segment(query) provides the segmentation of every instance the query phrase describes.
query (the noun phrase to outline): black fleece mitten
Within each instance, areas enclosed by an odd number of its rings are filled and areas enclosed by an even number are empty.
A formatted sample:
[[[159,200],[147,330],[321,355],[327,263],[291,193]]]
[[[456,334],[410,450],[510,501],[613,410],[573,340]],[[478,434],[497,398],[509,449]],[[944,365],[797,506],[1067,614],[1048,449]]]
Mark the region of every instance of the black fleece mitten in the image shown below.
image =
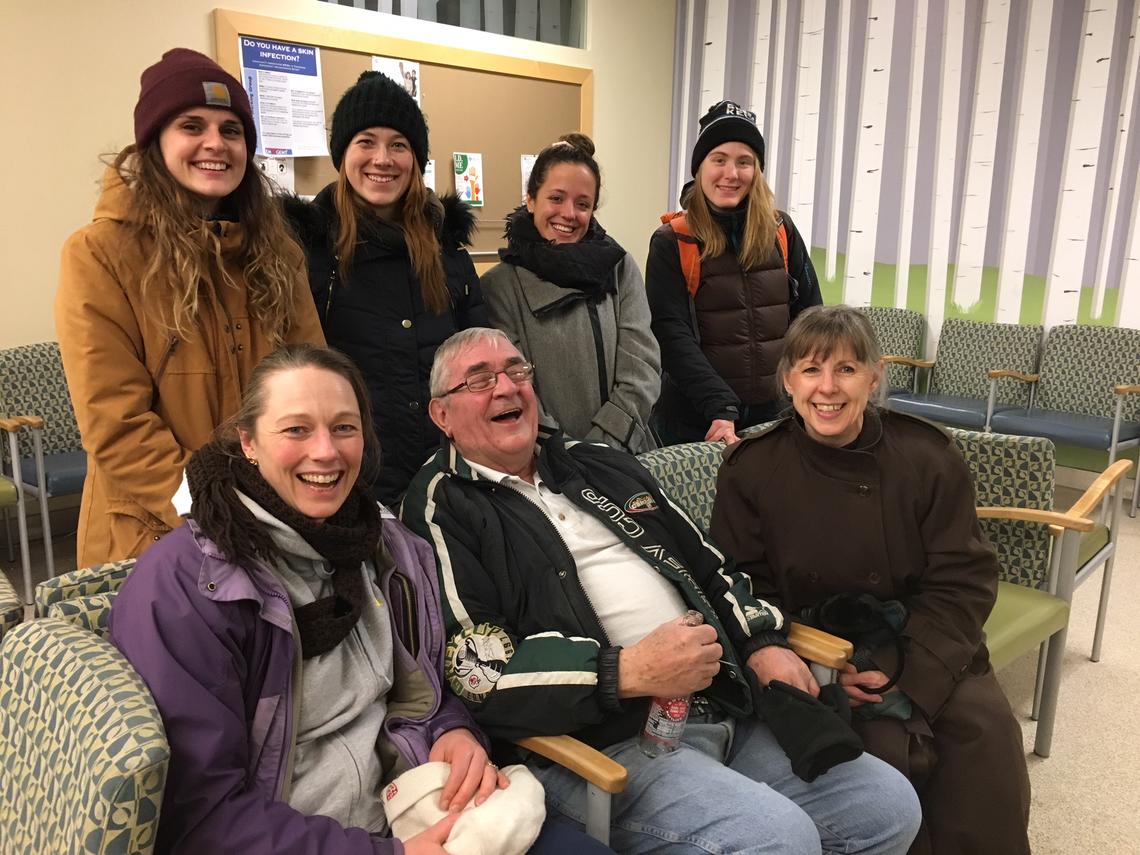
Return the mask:
[[[822,688],[820,700],[789,684],[773,680],[760,696],[759,710],[791,762],[794,773],[805,781],[810,782],[834,766],[856,758],[864,751],[862,741],[849,724],[850,715],[845,694],[837,684]]]

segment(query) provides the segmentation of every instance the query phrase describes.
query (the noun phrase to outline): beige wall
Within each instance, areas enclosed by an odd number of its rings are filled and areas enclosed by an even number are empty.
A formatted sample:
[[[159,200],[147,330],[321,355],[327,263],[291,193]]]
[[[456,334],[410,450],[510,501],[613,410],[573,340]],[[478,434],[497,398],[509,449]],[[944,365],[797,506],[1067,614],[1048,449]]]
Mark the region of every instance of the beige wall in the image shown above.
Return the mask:
[[[90,219],[102,170],[98,157],[130,143],[139,72],[172,46],[186,46],[214,55],[211,14],[217,0],[160,0],[150,3],[104,0],[48,2],[0,0],[0,16],[9,67],[23,78],[9,79],[6,89],[9,98],[0,150],[6,204],[0,214],[0,295],[0,347],[56,338],[51,310],[57,282],[59,249],[66,237]],[[588,49],[575,50],[485,34],[305,0],[230,0],[225,8],[352,29],[381,31],[386,35],[595,69],[594,135],[603,171],[604,188],[599,220],[643,265],[649,237],[666,202],[671,97],[674,4],[657,0],[594,0],[589,4]]]

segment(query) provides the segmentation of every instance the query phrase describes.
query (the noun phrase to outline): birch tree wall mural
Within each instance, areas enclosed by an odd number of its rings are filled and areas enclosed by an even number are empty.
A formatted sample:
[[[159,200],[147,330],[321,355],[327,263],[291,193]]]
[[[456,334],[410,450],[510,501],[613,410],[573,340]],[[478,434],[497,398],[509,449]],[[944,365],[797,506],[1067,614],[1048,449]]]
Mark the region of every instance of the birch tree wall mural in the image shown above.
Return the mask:
[[[1140,108],[1140,0],[681,0],[678,25],[685,28],[684,73],[678,74],[678,148],[675,174],[686,178],[695,118],[720,98],[735,96],[758,115],[766,143],[767,176],[778,200],[810,242],[826,302],[906,306],[924,312],[930,324],[932,349],[944,317],[1053,325],[1073,322],[1140,327],[1140,135],[1131,128]]]

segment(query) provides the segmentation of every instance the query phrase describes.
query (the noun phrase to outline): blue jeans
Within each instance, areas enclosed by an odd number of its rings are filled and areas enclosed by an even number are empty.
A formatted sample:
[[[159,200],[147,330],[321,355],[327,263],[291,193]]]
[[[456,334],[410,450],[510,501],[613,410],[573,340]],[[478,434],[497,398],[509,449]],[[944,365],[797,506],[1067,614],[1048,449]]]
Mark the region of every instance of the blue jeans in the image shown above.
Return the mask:
[[[612,798],[611,845],[616,851],[634,853],[662,851],[701,853],[863,853],[881,855],[906,852],[919,827],[921,815],[918,799],[908,780],[889,765],[867,754],[834,767],[810,784],[793,775],[789,761],[765,723],[752,719],[735,720],[715,713],[690,715],[681,746],[675,752],[652,759],[643,755],[634,737],[608,747],[604,752],[629,770],[627,790]],[[581,778],[561,767],[532,762],[529,766],[546,787],[547,807],[580,824],[585,820],[585,788]]]

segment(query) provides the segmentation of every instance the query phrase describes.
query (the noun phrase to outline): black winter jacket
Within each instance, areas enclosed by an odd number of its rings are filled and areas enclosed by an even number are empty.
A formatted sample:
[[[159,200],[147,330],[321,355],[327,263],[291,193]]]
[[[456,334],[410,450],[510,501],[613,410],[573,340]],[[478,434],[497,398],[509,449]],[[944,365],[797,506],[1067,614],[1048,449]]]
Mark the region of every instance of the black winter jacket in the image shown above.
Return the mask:
[[[446,439],[433,460],[413,479],[401,511],[406,525],[434,546],[441,578],[442,610],[448,642],[443,671],[454,692],[464,699],[480,726],[492,737],[502,739],[570,733],[599,748],[632,736],[644,724],[649,699],[618,700],[617,674],[620,647],[612,646],[580,581],[573,555],[545,514],[522,493],[479,476]],[[717,630],[725,655],[720,671],[704,694],[731,716],[751,715],[756,684],[745,659],[756,649],[779,641],[786,633],[782,613],[753,597],[748,582],[680,509],[665,497],[656,481],[634,456],[605,445],[565,440],[560,432],[539,432],[538,472],[545,483],[600,521],[677,588],[689,608],[698,609]]]
[[[329,185],[309,204],[293,197],[286,199],[286,213],[307,256],[309,282],[328,344],[351,357],[363,373],[371,396],[372,412],[381,447],[382,470],[373,492],[380,501],[395,507],[411,479],[439,444],[440,434],[428,416],[430,370],[436,349],[454,332],[473,326],[489,325],[475,269],[466,249],[476,222],[468,207],[452,194],[430,199],[439,228],[444,270],[451,299],[451,311],[439,314],[427,313],[423,303],[419,279],[414,275],[402,232],[381,220],[361,223],[360,237],[347,283],[340,281],[335,255],[337,220],[333,203],[335,185]]]

